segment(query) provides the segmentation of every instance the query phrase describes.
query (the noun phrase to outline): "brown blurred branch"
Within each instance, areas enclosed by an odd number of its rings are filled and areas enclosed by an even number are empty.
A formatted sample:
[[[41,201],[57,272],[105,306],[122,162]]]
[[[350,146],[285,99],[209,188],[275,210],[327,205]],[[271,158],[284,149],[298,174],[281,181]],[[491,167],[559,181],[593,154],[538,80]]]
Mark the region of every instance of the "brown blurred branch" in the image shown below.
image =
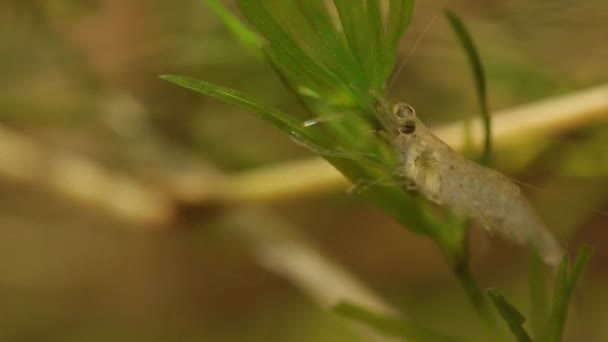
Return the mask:
[[[15,132],[0,126],[0,176],[15,181],[44,186],[68,198],[89,206],[98,207],[124,220],[140,224],[145,224],[149,227],[157,227],[159,223],[168,222],[173,219],[175,212],[173,199],[161,189],[155,189],[134,179],[109,170],[91,160],[72,154],[53,150],[23,134]]]
[[[274,214],[256,206],[243,206],[229,212],[224,218],[224,223],[229,226],[226,231],[247,242],[253,249],[256,260],[268,270],[278,274],[289,281],[311,297],[324,308],[329,309],[344,301],[359,305],[380,314],[398,315],[397,310],[389,305],[357,279],[344,268],[315,248],[313,243],[297,229]]]
[[[346,269],[337,263],[330,257],[325,255],[305,236],[295,227],[286,222],[276,215],[256,206],[241,206],[225,214],[222,221],[226,227],[222,227],[223,231],[247,242],[253,251],[253,256],[265,269],[278,275],[289,282],[322,308],[329,311],[339,304],[345,302],[357,305],[378,314],[396,317],[405,316],[385,301],[377,294]],[[383,336],[360,323],[349,322],[363,334],[368,341],[388,342],[396,340]]]

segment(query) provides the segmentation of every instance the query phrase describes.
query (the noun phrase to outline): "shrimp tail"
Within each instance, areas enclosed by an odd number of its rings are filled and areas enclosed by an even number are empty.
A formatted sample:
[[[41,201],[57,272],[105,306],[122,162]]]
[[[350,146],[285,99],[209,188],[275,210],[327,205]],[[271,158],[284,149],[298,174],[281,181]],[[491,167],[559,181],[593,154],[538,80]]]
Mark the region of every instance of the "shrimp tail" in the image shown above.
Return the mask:
[[[544,262],[549,265],[553,266],[557,266],[560,262],[563,257],[564,253],[563,249],[554,236],[546,229],[538,229],[533,235],[530,242],[532,246],[536,251]]]

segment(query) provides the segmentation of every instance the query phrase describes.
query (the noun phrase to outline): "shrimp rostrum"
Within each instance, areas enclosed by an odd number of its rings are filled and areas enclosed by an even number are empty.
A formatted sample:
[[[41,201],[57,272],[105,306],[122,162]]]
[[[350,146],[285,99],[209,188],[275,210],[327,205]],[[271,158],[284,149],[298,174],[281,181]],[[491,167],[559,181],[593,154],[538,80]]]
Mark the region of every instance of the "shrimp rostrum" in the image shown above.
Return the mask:
[[[391,111],[385,107],[379,118],[392,140],[398,159],[399,167],[398,174],[405,179],[408,188],[415,188],[428,199],[470,217],[484,228],[518,244],[528,244],[535,248],[545,262],[551,264],[557,264],[562,257],[562,249],[520,190],[510,179],[496,171],[485,167],[467,159],[456,152],[429,131],[416,116],[415,110],[409,104],[399,103],[394,106]]]

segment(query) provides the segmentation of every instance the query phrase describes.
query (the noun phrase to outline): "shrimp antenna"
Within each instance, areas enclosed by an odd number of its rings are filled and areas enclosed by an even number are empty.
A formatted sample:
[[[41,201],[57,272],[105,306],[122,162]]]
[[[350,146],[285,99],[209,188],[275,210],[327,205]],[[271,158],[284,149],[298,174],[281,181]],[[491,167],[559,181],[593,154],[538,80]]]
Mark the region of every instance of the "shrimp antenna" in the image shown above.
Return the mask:
[[[392,76],[391,77],[386,89],[387,92],[391,90],[395,83],[399,75],[410,60],[422,39],[426,34],[435,21],[439,14],[434,14],[430,21],[427,24],[423,31],[416,39],[412,47],[407,54],[399,63]]]

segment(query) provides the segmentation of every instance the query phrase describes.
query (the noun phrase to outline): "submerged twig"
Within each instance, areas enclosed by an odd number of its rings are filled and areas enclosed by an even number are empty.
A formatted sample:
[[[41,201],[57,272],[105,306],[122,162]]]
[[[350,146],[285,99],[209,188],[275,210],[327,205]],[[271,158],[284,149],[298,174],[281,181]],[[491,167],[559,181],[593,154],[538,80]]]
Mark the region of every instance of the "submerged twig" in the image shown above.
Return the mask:
[[[603,118],[608,118],[608,84],[588,89],[497,112],[492,115],[493,121],[492,139],[494,148],[499,150],[518,140],[531,136],[543,136],[554,135],[578,129]],[[232,175],[228,183],[230,196],[234,200],[263,201],[281,200],[287,197],[296,197],[312,193],[329,191],[346,186],[345,177],[320,158],[309,158],[311,159],[274,165]],[[481,118],[477,118],[469,121],[462,121],[431,129],[437,136],[455,150],[461,150],[466,147],[478,148],[483,145],[485,132]],[[466,136],[462,133],[469,124],[470,133]],[[282,179],[281,183],[275,180]]]
[[[156,226],[167,224],[176,219],[176,208],[184,202],[194,206],[203,206],[215,203],[258,203],[293,198],[345,188],[347,183],[343,176],[324,160],[320,158],[312,158],[278,164],[228,175],[218,175],[210,176],[208,170],[189,170],[187,175],[167,174],[152,185],[107,169],[98,163],[76,155],[57,152],[32,139],[28,136],[0,126],[0,176],[8,180],[40,185],[56,190],[60,194],[82,203],[102,208],[115,216],[134,223]],[[493,146],[499,149],[533,132],[535,136],[552,135],[574,130],[595,121],[608,117],[608,85],[601,85],[593,88],[523,106],[497,112],[493,116],[495,127],[492,133]],[[465,138],[462,132],[466,124],[462,121],[433,129],[435,134],[453,148],[459,150],[465,146]],[[481,119],[471,121],[470,143],[476,148],[482,145],[484,132]]]

